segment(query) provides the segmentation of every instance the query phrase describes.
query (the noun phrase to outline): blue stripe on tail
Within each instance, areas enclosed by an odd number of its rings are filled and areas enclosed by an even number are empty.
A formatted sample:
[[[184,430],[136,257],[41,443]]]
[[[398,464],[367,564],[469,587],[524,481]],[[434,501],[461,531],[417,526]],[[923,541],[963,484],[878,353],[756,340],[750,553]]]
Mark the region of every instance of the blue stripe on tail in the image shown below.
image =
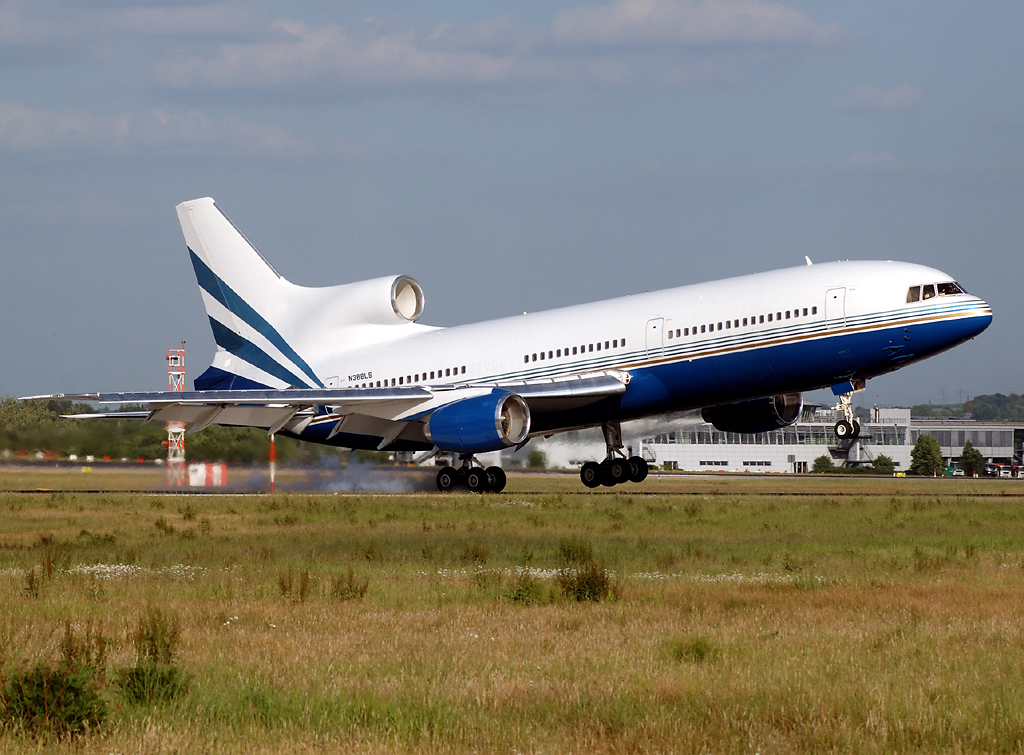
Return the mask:
[[[281,380],[290,386],[307,388],[311,386],[306,381],[292,373],[254,344],[210,316],[210,322],[217,345],[265,372]]]
[[[194,381],[195,390],[199,391],[218,390],[269,389],[272,387],[270,386],[211,366]]]
[[[189,252],[199,286],[234,314],[262,335],[285,355],[309,377],[318,388],[324,385],[309,366],[292,348],[269,322],[258,313],[221,279],[189,248]],[[291,378],[281,378],[293,385],[309,385],[285,370]],[[269,373],[279,377],[277,372],[265,368],[260,363],[255,365]],[[257,349],[267,360],[277,362],[253,345],[249,344],[253,349]],[[278,370],[284,370],[281,366],[277,365]],[[211,323],[217,322],[211,318]]]

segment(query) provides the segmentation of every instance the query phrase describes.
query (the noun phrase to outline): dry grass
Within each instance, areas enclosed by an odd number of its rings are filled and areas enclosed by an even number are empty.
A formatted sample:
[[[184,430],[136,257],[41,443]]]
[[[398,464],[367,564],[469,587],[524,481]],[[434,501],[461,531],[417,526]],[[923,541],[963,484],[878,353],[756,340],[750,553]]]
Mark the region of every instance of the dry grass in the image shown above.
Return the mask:
[[[109,725],[72,745],[80,752],[304,752],[324,749],[351,752],[992,752],[1024,749],[1023,499],[970,497],[940,481],[915,486],[913,496],[891,493],[889,480],[854,488],[856,496],[752,496],[751,481],[718,479],[719,492],[641,497],[554,492],[540,495],[379,497],[307,495],[186,499],[120,495],[6,496],[0,502],[0,672],[59,656],[66,620],[107,637],[106,662],[112,670],[135,662],[134,634],[147,607],[157,605],[181,619],[177,661],[193,679],[187,694],[164,706],[139,706],[117,699]],[[618,598],[595,603],[566,599],[556,587],[557,572],[586,543],[618,580]],[[14,730],[0,735],[0,753],[41,746]],[[536,601],[509,598],[524,573],[542,587]],[[361,599],[337,600],[339,577],[367,587]],[[34,568],[38,595],[26,591],[26,574]],[[290,571],[294,584],[285,596],[279,578]]]

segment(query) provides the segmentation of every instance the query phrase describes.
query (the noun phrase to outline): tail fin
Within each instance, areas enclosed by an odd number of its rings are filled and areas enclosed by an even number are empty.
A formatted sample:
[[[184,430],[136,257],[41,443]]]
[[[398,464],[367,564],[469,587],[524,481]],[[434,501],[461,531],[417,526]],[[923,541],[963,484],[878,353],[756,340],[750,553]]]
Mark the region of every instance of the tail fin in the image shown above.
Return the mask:
[[[298,287],[282,277],[221,211],[212,199],[207,197],[180,203],[176,209],[218,349],[212,366],[195,381],[196,390],[266,387],[322,387],[322,382],[289,342],[289,335],[295,333],[300,323],[294,322],[298,314],[293,306]]]

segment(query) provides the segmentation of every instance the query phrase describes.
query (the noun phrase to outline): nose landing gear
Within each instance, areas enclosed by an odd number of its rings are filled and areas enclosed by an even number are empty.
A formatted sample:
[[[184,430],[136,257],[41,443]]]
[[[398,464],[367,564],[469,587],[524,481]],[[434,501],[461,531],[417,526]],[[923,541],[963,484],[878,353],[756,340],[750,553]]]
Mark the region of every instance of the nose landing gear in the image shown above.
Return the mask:
[[[606,444],[606,459],[601,462],[587,462],[582,466],[580,474],[581,480],[586,487],[595,488],[602,486],[610,487],[627,482],[641,482],[647,477],[649,470],[647,462],[639,456],[626,457],[621,439],[621,429],[618,421],[603,423],[602,428]]]
[[[834,429],[837,440],[855,439],[860,436],[861,426],[856,420],[852,404],[852,396],[857,392],[864,390],[865,380],[856,380],[833,387],[833,392],[839,398],[834,410],[843,412],[844,418],[836,422]]]

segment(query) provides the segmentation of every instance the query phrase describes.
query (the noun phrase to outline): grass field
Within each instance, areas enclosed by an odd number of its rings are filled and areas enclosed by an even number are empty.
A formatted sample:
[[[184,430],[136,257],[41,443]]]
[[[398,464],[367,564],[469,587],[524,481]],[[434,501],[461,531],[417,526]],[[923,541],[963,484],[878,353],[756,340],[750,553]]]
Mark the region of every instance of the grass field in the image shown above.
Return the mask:
[[[15,724],[0,734],[0,752],[71,748],[78,752],[709,752],[1014,752],[1024,748],[1024,485],[1014,480],[902,480],[801,477],[664,477],[594,495],[570,477],[513,475],[506,493],[488,496],[424,494],[386,496],[307,493],[191,497],[121,493],[0,494],[0,674],[7,678],[41,661],[57,665],[67,635],[102,634],[109,642],[96,679],[110,712],[105,725],[70,744],[41,739]],[[168,702],[133,702],[117,684],[118,672],[136,662],[139,619],[154,606],[180,621],[180,638],[174,662],[191,680],[187,690]],[[571,580],[584,572],[608,578],[604,600],[575,600]]]

